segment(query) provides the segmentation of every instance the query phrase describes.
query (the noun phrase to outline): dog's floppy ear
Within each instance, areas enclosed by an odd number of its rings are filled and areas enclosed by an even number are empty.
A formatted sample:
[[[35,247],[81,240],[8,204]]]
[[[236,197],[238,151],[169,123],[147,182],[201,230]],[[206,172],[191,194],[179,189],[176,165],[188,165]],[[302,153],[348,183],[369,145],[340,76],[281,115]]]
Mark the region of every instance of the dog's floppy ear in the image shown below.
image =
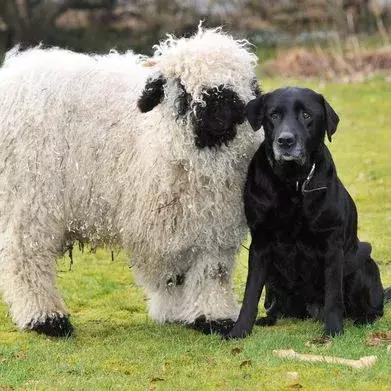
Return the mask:
[[[141,112],[145,113],[150,111],[162,101],[164,97],[164,85],[166,84],[166,80],[163,75],[159,74],[148,78],[146,84],[142,93],[138,100],[137,105]]]
[[[338,123],[339,123],[339,118],[335,111],[334,110],[330,105],[325,98],[324,99],[323,97],[326,122],[326,131],[328,139],[331,143],[332,139],[332,135],[336,132]]]
[[[263,123],[264,115],[264,108],[266,96],[269,94],[264,94],[252,100],[247,104],[246,109],[246,116],[248,120],[254,131],[256,131],[260,129]]]

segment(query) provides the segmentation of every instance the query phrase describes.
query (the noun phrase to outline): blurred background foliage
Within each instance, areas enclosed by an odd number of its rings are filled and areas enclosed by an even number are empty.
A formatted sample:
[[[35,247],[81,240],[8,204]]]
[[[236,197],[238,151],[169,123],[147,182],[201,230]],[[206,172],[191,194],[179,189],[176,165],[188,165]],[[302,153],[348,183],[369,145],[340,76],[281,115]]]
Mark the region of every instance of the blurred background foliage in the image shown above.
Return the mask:
[[[189,35],[195,31],[200,20],[209,27],[222,25],[236,36],[248,38],[257,47],[262,60],[274,59],[271,64],[265,64],[265,73],[276,71],[291,76],[312,76],[331,78],[336,76],[349,77],[353,74],[368,75],[374,68],[391,69],[390,41],[388,28],[391,20],[391,0],[226,0],[0,0],[0,54],[17,44],[27,47],[39,44],[60,46],[82,52],[105,52],[114,48],[120,51],[131,49],[140,53],[150,54],[153,45],[170,33],[179,36]],[[285,50],[281,59],[280,50]],[[369,54],[367,48],[373,49]]]

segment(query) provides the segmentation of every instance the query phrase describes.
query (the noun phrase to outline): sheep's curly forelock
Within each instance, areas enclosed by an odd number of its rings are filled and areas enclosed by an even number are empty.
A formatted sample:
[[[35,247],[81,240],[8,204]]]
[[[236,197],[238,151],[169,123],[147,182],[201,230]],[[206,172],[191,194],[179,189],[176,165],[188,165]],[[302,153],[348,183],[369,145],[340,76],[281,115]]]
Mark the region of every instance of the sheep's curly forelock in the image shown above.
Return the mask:
[[[221,28],[205,29],[199,25],[197,33],[189,38],[176,38],[170,35],[166,40],[155,46],[154,59],[158,68],[164,76],[180,79],[187,92],[191,95],[194,102],[202,101],[202,91],[206,88],[216,88],[222,85],[228,88],[235,86],[235,92],[246,101],[250,98],[247,87],[243,87],[248,77],[249,70],[253,70],[257,64],[257,56],[250,51],[251,45],[247,40],[236,40],[230,35],[223,32]]]

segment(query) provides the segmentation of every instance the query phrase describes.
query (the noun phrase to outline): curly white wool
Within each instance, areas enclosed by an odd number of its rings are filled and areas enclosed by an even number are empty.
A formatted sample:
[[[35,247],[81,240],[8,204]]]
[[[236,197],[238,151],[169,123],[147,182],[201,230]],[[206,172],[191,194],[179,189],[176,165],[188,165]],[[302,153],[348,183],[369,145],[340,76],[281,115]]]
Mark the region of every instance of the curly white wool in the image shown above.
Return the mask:
[[[55,48],[49,49],[34,48],[21,53],[16,49],[8,53],[0,75],[0,286],[13,318],[20,328],[25,328],[54,314],[68,314],[55,286],[55,260],[73,240],[89,241],[99,245],[120,246],[129,251],[136,278],[143,285],[150,300],[150,315],[158,321],[192,321],[202,314],[210,318],[236,318],[237,305],[232,293],[231,278],[235,254],[246,232],[242,201],[242,192],[248,163],[260,142],[260,137],[254,133],[246,123],[237,127],[237,136],[232,142],[217,149],[196,149],[191,121],[177,120],[175,104],[178,88],[175,80],[179,78],[195,102],[200,100],[202,89],[220,85],[229,86],[246,102],[252,98],[251,81],[254,77],[255,56],[250,54],[244,41],[237,41],[218,30],[200,30],[190,39],[175,39],[171,37],[157,46],[152,67],[143,66],[145,58],[128,52],[123,55],[113,52],[105,56],[79,54]],[[161,72],[167,78],[163,103],[143,115],[136,105],[148,77]],[[178,275],[185,278],[178,284]]]
[[[250,96],[248,87],[249,73],[253,77],[252,69],[256,66],[257,57],[248,51],[249,43],[245,40],[235,40],[229,35],[224,34],[220,29],[205,30],[201,29],[192,37],[190,46],[187,38],[176,39],[171,36],[159,45],[155,45],[155,53],[154,58],[158,60],[159,68],[166,77],[179,78],[187,91],[191,94],[194,101],[202,101],[201,94],[206,85],[210,88],[222,86],[226,87],[234,86],[237,94],[244,100],[248,100]]]

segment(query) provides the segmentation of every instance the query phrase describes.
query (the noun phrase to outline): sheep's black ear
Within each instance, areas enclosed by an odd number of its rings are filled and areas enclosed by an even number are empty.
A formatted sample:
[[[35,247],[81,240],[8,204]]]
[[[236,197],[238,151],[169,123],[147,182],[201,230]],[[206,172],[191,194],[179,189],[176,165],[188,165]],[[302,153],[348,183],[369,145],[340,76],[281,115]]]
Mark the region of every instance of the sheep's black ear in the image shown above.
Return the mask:
[[[252,100],[247,104],[246,109],[246,116],[248,120],[254,131],[256,131],[260,129],[263,123],[264,115],[264,108],[266,97],[269,94],[264,94]]]
[[[332,135],[336,132],[339,121],[339,117],[338,116],[334,110],[327,101],[323,98],[324,102],[324,106],[326,122],[326,131],[328,139],[331,143],[332,139]]]
[[[164,86],[166,83],[166,79],[161,75],[157,76],[148,78],[144,89],[141,95],[138,100],[137,105],[141,112],[145,113],[150,111],[162,101],[164,97]]]

